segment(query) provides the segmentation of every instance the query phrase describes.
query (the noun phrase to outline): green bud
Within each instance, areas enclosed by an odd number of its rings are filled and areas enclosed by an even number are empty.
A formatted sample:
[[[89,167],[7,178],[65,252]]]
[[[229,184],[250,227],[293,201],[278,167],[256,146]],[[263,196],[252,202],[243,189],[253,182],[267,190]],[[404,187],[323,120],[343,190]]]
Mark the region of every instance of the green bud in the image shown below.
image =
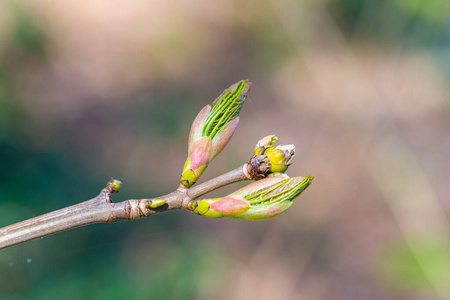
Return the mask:
[[[273,146],[265,149],[264,154],[268,157],[270,166],[269,171],[271,173],[284,173],[287,169],[293,159],[295,155],[295,145],[281,145],[276,147]]]
[[[164,205],[165,203],[166,205],[166,200],[162,199],[151,199],[147,202],[146,207],[149,208],[156,208]]]
[[[269,135],[258,141],[258,142],[255,147],[254,151],[254,155],[263,155],[265,150],[266,149],[270,146],[277,141],[278,141],[278,137],[274,135]]]
[[[112,193],[118,193],[121,187],[122,183],[121,181],[111,178],[111,180],[107,182],[107,187],[111,192]]]
[[[183,169],[180,183],[187,188],[191,187],[199,178],[208,165],[224,148],[231,138],[239,122],[239,114],[247,95],[251,83],[246,80],[242,80],[227,89],[210,105],[205,106],[198,114],[191,127],[188,145],[188,158]]]
[[[289,145],[271,146],[279,139],[274,135],[269,135],[258,141],[255,147],[254,151],[254,155],[252,159],[259,156],[263,155],[267,157],[268,163],[267,173],[262,174],[268,177],[274,177],[280,174],[285,172],[292,161],[295,155],[295,145]]]
[[[262,220],[274,217],[286,211],[292,204],[292,200],[299,195],[311,184],[313,177],[311,176],[288,178],[285,175],[276,177],[266,178],[250,184],[239,190],[223,198],[207,199],[197,200],[192,203],[192,210],[197,214],[209,217],[223,217],[247,220]]]
[[[182,174],[180,179],[180,183],[187,188],[188,188],[193,185],[196,181],[196,179],[194,171],[191,169],[186,169],[188,170],[184,170]]]

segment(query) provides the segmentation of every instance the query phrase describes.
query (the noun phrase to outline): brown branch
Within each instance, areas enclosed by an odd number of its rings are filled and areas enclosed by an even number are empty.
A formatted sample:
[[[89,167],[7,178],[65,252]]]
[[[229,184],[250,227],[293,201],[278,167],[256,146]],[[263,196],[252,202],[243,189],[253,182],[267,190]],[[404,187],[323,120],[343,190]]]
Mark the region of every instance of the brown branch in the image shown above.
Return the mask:
[[[192,187],[188,190],[188,194],[191,201],[207,193],[217,189],[224,186],[234,183],[246,180],[250,180],[254,177],[247,172],[249,167],[248,162],[242,166],[217,177],[197,186]]]
[[[71,206],[46,214],[17,223],[0,229],[0,249],[59,232],[70,229],[107,220],[110,213],[113,208],[113,204],[108,202],[109,195],[103,190],[96,198]]]
[[[236,182],[253,179],[259,171],[260,164],[251,164],[247,163],[240,167],[197,186],[187,189],[181,185],[175,192],[159,197],[153,199],[162,199],[166,201],[165,205],[155,208],[149,208],[148,204],[152,199],[131,199],[118,203],[113,203],[111,199],[111,194],[115,192],[114,188],[109,185],[101,191],[98,196],[90,200],[8,226],[0,228],[0,249],[8,247],[52,234],[86,225],[97,223],[110,223],[120,219],[129,220],[133,220],[176,209],[184,209],[191,210],[189,203],[199,197],[209,192],[219,188]]]

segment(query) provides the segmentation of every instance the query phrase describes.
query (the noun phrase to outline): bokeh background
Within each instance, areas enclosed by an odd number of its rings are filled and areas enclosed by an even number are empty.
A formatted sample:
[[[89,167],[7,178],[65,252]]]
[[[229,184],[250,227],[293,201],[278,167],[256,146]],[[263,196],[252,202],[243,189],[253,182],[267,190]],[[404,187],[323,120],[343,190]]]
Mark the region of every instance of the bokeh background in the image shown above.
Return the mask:
[[[50,236],[0,251],[0,299],[331,299],[335,300],[450,299],[450,204],[449,200],[450,138],[450,2],[446,0],[286,0],[234,1],[176,0],[86,1],[1,1],[0,6],[0,227],[95,197],[112,175],[125,183],[114,201],[162,195],[175,189],[186,156],[189,127],[197,112],[234,82],[248,77],[254,84],[242,112],[239,127],[227,149],[210,165],[201,180],[212,178],[247,161],[258,138],[277,133],[281,143],[297,145],[297,157],[287,174],[316,176],[313,184],[295,202],[290,211],[272,220],[256,222],[204,218],[181,210],[133,222],[94,225]],[[225,195],[243,185],[236,185],[211,193],[215,196]]]

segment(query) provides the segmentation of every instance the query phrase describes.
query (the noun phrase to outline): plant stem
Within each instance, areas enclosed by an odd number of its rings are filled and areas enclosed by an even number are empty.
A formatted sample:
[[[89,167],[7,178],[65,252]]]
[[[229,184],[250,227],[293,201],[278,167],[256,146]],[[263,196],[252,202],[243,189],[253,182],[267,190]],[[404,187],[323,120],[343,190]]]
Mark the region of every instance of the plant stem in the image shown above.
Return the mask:
[[[102,193],[98,196],[90,200],[30,219],[5,227],[0,229],[0,249],[52,234],[81,226],[100,222],[107,219],[111,209],[111,203],[105,205]]]
[[[244,164],[243,166],[189,189],[182,187],[171,193],[157,198],[166,200],[166,204],[156,208],[149,208],[146,206],[150,199],[131,199],[118,203],[113,203],[110,196],[113,191],[108,187],[104,188],[97,197],[87,201],[58,210],[8,226],[0,228],[0,249],[1,249],[60,232],[86,225],[97,223],[110,223],[120,219],[133,220],[150,216],[154,214],[164,212],[175,209],[185,209],[190,210],[189,202],[209,192],[224,186],[237,182],[252,179],[252,176],[248,175],[249,164]]]
[[[235,169],[217,177],[197,186],[194,186],[189,189],[188,192],[189,197],[193,200],[207,193],[227,185],[238,182],[253,179],[245,174],[243,170],[247,167],[247,164],[244,165],[239,167]]]

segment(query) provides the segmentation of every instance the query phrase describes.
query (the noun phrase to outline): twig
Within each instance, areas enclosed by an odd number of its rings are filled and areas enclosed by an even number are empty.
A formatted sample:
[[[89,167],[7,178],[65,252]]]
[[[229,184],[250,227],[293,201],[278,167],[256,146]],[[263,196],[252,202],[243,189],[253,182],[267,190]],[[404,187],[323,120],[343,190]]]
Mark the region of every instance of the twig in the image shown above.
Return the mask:
[[[219,188],[236,182],[254,179],[249,173],[255,174],[257,171],[247,163],[240,167],[197,186],[187,189],[181,185],[176,191],[169,194],[155,198],[165,200],[165,204],[156,208],[151,208],[147,205],[153,199],[131,199],[118,203],[111,202],[111,194],[115,192],[114,188],[109,185],[101,191],[98,196],[90,200],[58,210],[8,226],[0,228],[0,249],[6,248],[15,245],[63,231],[86,225],[97,223],[110,223],[120,219],[129,220],[133,220],[176,209],[184,209],[191,210],[189,203],[199,197],[207,193]]]
[[[131,199],[118,203],[112,201],[111,194],[119,191],[121,183],[113,178],[96,198],[5,227],[0,229],[0,249],[59,232],[95,223],[110,223],[120,219],[133,220],[176,209],[186,209],[203,216],[216,218],[223,217],[251,220],[259,220],[271,218],[285,212],[292,204],[292,200],[308,187],[314,177],[310,176],[290,178],[284,174],[295,155],[295,145],[271,146],[278,138],[274,135],[269,135],[258,141],[250,161],[238,168],[197,186],[193,186],[209,164],[223,149],[231,138],[239,121],[238,116],[250,87],[248,80],[241,81],[227,89],[210,105],[205,106],[198,114],[192,125],[188,141],[188,155],[182,172],[178,189],[169,194],[155,198]],[[265,178],[270,177],[249,185],[223,198],[195,200],[199,197],[218,188],[240,181]]]

